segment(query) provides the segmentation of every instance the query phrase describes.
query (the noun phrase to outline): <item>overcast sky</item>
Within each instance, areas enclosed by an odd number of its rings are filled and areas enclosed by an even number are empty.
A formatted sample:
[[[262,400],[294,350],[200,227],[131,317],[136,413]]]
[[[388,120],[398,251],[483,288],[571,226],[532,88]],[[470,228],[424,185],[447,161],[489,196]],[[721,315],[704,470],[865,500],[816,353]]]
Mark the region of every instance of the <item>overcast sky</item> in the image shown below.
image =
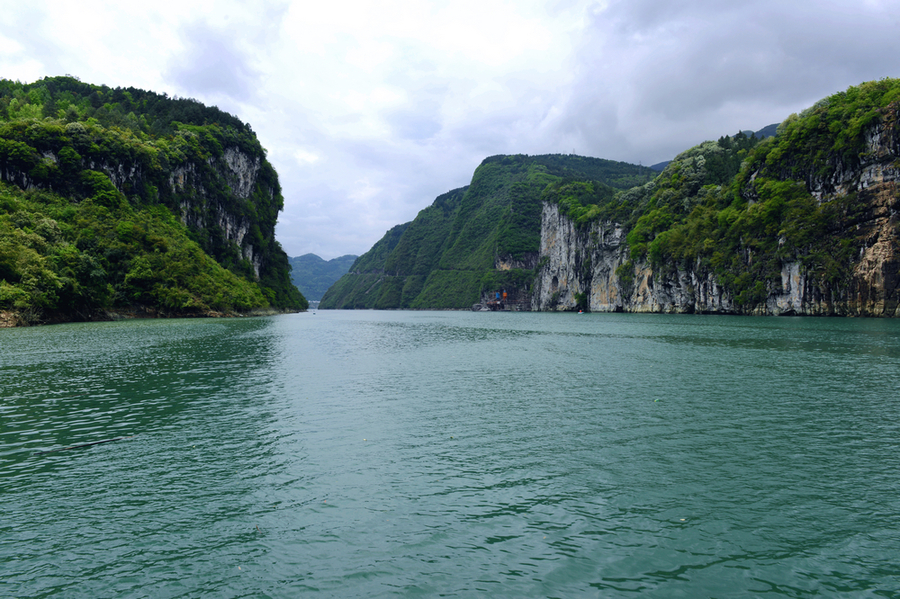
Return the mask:
[[[280,176],[285,203],[276,234],[290,257],[312,252],[326,259],[367,251],[390,227],[411,220],[439,194],[467,184],[481,159],[494,154],[570,153],[651,165],[702,141],[775,123],[831,94],[867,80],[900,76],[900,8],[895,0],[770,0],[735,2],[716,0],[523,0],[285,1],[241,2],[166,0],[136,3],[97,0],[33,1],[11,3],[0,12],[0,77],[29,83],[46,76],[72,74],[89,83],[141,88],[199,100],[222,109],[251,124]]]

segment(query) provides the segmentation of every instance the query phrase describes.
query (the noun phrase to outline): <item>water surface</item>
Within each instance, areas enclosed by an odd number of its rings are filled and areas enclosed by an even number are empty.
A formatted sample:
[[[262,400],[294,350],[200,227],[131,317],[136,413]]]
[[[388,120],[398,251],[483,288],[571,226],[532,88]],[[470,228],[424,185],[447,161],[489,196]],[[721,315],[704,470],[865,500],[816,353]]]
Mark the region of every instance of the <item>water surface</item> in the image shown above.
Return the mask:
[[[295,597],[299,596],[594,597],[886,597],[900,594],[900,324],[887,320],[589,314],[323,311],[266,319],[146,321],[65,325],[0,331],[0,597]],[[52,450],[121,436],[122,440],[63,452]]]

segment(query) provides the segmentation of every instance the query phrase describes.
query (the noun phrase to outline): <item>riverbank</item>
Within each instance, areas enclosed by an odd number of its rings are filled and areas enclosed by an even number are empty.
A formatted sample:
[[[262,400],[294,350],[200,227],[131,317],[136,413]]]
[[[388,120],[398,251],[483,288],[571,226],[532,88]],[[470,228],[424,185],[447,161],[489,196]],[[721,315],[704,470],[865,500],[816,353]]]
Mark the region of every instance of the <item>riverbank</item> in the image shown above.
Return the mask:
[[[50,324],[61,324],[71,322],[95,322],[118,321],[138,319],[201,318],[236,318],[270,316],[301,312],[297,310],[269,308],[259,308],[244,312],[221,311],[209,310],[189,312],[171,312],[148,306],[132,306],[127,308],[103,311],[79,317],[69,317],[72,315],[58,315],[43,319],[38,319],[24,313],[13,311],[0,311],[0,328],[8,328],[34,326]]]

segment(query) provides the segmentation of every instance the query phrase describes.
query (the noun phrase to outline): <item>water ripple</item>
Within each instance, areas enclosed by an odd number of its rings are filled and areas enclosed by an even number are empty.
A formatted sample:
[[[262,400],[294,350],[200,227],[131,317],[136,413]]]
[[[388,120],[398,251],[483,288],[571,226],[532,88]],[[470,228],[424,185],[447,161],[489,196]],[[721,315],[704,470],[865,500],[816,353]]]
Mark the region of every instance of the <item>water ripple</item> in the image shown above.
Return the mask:
[[[322,312],[268,319],[102,323],[0,331],[0,491],[4,517],[0,525],[0,595],[40,597],[158,597],[431,596],[789,596],[889,596],[900,584],[894,564],[900,557],[900,406],[893,400],[900,385],[900,323],[889,321],[529,314]],[[36,455],[41,452],[120,436],[121,441]]]

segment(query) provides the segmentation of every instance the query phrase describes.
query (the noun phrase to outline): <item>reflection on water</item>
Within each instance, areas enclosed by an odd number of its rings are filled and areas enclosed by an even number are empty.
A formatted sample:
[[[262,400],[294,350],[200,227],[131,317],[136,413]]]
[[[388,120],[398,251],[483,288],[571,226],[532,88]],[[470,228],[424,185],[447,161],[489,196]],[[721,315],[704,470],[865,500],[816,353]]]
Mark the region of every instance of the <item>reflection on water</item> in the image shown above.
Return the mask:
[[[390,312],[320,312],[266,319],[151,321],[73,325],[0,331],[0,499],[0,595],[40,597],[353,596],[717,596],[891,595],[900,584],[894,565],[900,556],[900,465],[897,394],[900,375],[900,323],[885,320],[736,318],[684,316]],[[131,438],[81,449],[36,453],[125,435]]]

